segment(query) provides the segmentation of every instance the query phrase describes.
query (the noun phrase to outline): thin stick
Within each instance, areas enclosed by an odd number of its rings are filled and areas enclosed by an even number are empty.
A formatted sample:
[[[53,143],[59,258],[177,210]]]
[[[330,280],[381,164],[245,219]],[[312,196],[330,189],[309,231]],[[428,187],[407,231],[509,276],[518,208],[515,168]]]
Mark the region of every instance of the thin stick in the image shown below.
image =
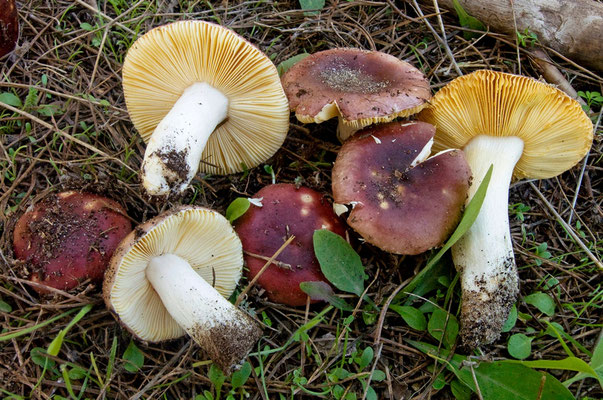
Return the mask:
[[[240,304],[244,297],[257,281],[264,272],[288,245],[295,239],[294,235],[289,237],[264,265],[243,291],[239,295],[236,300],[234,304],[236,307]]]

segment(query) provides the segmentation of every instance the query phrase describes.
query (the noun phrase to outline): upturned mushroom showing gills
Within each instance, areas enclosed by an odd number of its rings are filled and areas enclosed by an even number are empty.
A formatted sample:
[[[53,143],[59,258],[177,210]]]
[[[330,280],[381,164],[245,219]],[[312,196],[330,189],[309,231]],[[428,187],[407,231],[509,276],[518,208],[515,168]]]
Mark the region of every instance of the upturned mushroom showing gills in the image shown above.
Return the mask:
[[[329,202],[319,193],[307,187],[297,187],[292,184],[273,184],[263,188],[253,196],[261,199],[262,207],[251,206],[249,210],[235,222],[235,228],[241,239],[245,253],[245,262],[248,269],[249,279],[254,279],[266,262],[292,234],[296,237],[261,275],[257,282],[266,292],[270,301],[293,306],[306,305],[307,295],[300,289],[299,283],[309,281],[327,281],[321,271],[320,266],[314,252],[313,235],[315,230],[327,229],[342,236],[345,236],[345,228],[339,218],[335,215]]]
[[[435,129],[432,125],[422,122],[407,123],[394,122],[369,128],[358,132],[344,143],[337,156],[332,173],[332,186],[336,212],[341,213],[351,210],[347,219],[348,224],[368,242],[386,251],[399,254],[415,255],[441,245],[452,232],[460,220],[470,184],[471,172],[462,151],[453,149],[443,151],[429,158]]]
[[[103,294],[106,305],[119,319],[125,327],[141,340],[155,342],[178,338],[186,333],[205,350],[211,359],[227,374],[239,365],[261,335],[261,330],[250,317],[227,300],[234,290],[241,276],[243,261],[241,243],[228,221],[216,212],[205,208],[187,206],[167,212],[145,222],[124,239],[114,254],[104,279]]]
[[[141,173],[143,186],[148,194],[158,196],[182,193],[199,170],[214,174],[229,174],[253,167],[266,160],[280,148],[288,131],[289,117],[288,104],[275,66],[262,52],[232,31],[217,25],[201,21],[180,21],[153,29],[138,39],[128,51],[123,68],[123,85],[126,104],[133,123],[147,144]]]
[[[435,150],[452,147],[463,148],[474,175],[474,181],[469,194],[470,200],[491,165],[493,169],[491,180],[480,212],[472,227],[452,248],[453,260],[461,276],[462,292],[461,333],[466,346],[475,347],[495,341],[499,336],[510,309],[518,294],[518,279],[510,233],[508,214],[508,192],[511,179],[531,178],[544,179],[553,177],[573,167],[587,154],[593,139],[593,126],[580,104],[559,90],[530,78],[492,71],[481,70],[456,79],[441,89],[431,101],[431,106],[422,112],[419,118],[436,126]]]
[[[14,0],[0,0],[0,58],[9,53],[14,49],[18,39],[19,34],[18,15],[18,11]]]
[[[18,220],[13,231],[13,245],[15,257],[22,262],[27,271],[28,279],[45,286],[35,285],[34,289],[40,293],[49,292],[44,286],[62,290],[69,290],[75,288],[82,281],[100,282],[118,243],[133,229],[124,209],[115,201],[95,194],[70,191],[50,195],[29,208]]]
[[[291,67],[282,77],[283,86],[289,100],[291,110],[295,111],[297,119],[304,123],[320,123],[334,117],[339,117],[338,137],[342,142],[357,130],[371,124],[387,122],[399,117],[406,117],[416,113],[426,106],[431,94],[428,81],[420,71],[408,63],[388,54],[381,52],[347,48],[342,48],[317,52],[303,59]]]

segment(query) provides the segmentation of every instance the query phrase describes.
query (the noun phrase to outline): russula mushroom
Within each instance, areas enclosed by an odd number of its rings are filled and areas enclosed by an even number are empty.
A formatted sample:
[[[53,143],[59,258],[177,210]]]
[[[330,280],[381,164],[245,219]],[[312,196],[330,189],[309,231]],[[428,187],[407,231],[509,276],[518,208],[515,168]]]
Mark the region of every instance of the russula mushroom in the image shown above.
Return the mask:
[[[0,58],[9,53],[13,50],[17,42],[19,34],[18,15],[18,11],[14,0],[0,0]]]
[[[338,137],[342,142],[357,130],[370,124],[387,122],[399,117],[406,117],[420,111],[431,97],[429,83],[420,71],[408,63],[386,53],[347,48],[342,48],[317,52],[303,59],[291,67],[282,77],[282,82],[290,104],[298,120],[304,123],[320,123],[336,116],[339,118]]]
[[[201,21],[179,21],[153,29],[138,39],[128,51],[123,68],[123,84],[125,100],[131,120],[147,144],[141,174],[142,183],[148,194],[157,196],[183,192],[198,170],[214,174],[229,174],[253,167],[266,160],[280,148],[288,131],[289,115],[287,99],[282,88],[277,71],[273,64],[262,52],[232,31],[217,25]]]
[[[244,257],[250,280],[254,278],[267,261],[292,234],[295,238],[262,274],[256,283],[265,290],[269,299],[274,302],[294,306],[305,305],[308,297],[299,287],[300,282],[313,281],[328,282],[321,271],[320,266],[314,252],[313,235],[315,230],[327,229],[342,236],[346,233],[342,223],[334,213],[328,201],[319,193],[307,187],[297,187],[292,184],[273,184],[263,188],[253,197],[261,198],[262,207],[253,206],[235,222],[235,228],[241,239],[245,253]]]
[[[18,219],[13,232],[13,245],[15,257],[23,262],[30,280],[55,289],[69,290],[77,286],[80,282],[88,279],[94,282],[101,282],[104,272],[115,249],[119,243],[132,229],[130,221],[126,215],[126,211],[115,201],[95,194],[70,191],[51,195],[32,206]],[[35,285],[34,289],[41,293],[47,292],[43,286]]]
[[[429,158],[435,129],[432,125],[421,122],[408,123],[392,122],[361,130],[344,143],[337,156],[332,173],[332,188],[337,211],[342,213],[348,210],[347,204],[352,208],[347,220],[348,224],[368,242],[388,252],[415,255],[441,245],[458,224],[470,184],[471,172],[461,150],[445,150]]]
[[[210,358],[228,375],[241,362],[261,335],[261,331],[253,320],[226,299],[234,290],[241,276],[243,261],[241,243],[228,221],[217,212],[205,208],[187,206],[170,211],[151,219],[139,226],[123,240],[114,255],[105,276],[103,288],[103,297],[107,306],[130,332],[143,341],[155,342],[178,338],[186,333],[206,351]]]
[[[452,147],[463,148],[475,179],[469,193],[469,201],[491,165],[493,170],[488,190],[479,215],[471,228],[452,249],[453,260],[461,276],[462,291],[461,332],[464,343],[471,348],[490,343],[498,338],[509,311],[518,294],[518,279],[510,233],[508,214],[508,192],[511,179],[531,178],[542,179],[553,177],[571,168],[588,153],[593,139],[593,125],[581,108],[580,104],[559,90],[530,78],[487,70],[480,70],[453,80],[435,95],[430,106],[421,113],[419,118],[436,126],[434,150]]]

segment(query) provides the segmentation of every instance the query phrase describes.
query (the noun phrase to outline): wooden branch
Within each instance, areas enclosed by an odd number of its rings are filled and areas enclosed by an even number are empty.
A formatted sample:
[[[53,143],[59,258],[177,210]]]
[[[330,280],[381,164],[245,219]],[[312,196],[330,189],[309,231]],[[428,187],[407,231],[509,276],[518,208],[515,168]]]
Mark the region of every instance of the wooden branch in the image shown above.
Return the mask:
[[[536,34],[540,43],[579,63],[586,65],[599,71],[603,71],[603,3],[593,0],[458,0],[466,12],[478,19],[494,31],[509,34],[515,36],[514,11],[518,31],[522,33],[527,29],[531,32]],[[438,0],[439,5],[454,12],[453,0]],[[419,0],[422,5],[433,6],[433,0]]]

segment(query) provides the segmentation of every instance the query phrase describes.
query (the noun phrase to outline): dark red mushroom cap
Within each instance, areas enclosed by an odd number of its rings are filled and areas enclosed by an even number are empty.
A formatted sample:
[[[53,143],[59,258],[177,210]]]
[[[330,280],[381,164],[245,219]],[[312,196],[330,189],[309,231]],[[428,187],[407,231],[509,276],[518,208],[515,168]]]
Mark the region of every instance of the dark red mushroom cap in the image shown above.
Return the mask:
[[[15,257],[23,262],[28,269],[30,280],[61,290],[69,290],[77,286],[79,282],[89,279],[94,282],[102,281],[104,272],[113,253],[120,241],[132,230],[131,223],[122,207],[113,200],[94,194],[70,191],[51,195],[33,206],[20,217],[16,224],[13,234],[13,242]],[[43,293],[43,289],[35,287],[37,291]]]
[[[344,143],[336,159],[332,174],[332,182],[334,201],[339,204],[349,204],[353,207],[347,221],[366,241],[386,251],[401,254],[418,254],[442,244],[459,222],[471,179],[470,169],[461,150],[446,151],[425,160],[429,154],[435,131],[432,125],[420,122],[403,124],[396,122],[361,131]]]
[[[323,51],[311,55],[298,62],[283,75],[282,82],[290,104],[290,108],[295,111],[298,119],[305,123],[314,122],[318,123],[337,115],[326,111],[329,105],[335,105],[344,121],[358,127],[380,122],[386,122],[398,117],[403,117],[419,112],[431,97],[428,81],[420,71],[408,63],[382,52],[343,48]]]
[[[266,290],[269,300],[279,303],[294,306],[305,305],[308,296],[298,287],[301,282],[312,281],[326,281],[314,253],[313,242],[314,231],[320,229],[328,229],[342,236],[345,236],[345,228],[333,211],[331,205],[320,193],[305,187],[296,188],[294,184],[272,184],[262,189],[253,197],[262,198],[262,207],[252,206],[235,224],[235,229],[242,241],[245,262],[248,269],[248,278],[252,280],[266,262],[292,234],[295,238],[276,259],[277,264],[271,264],[258,279],[257,284]]]
[[[18,17],[18,11],[14,0],[0,0],[0,58],[12,51],[14,48],[18,39],[19,34]]]

